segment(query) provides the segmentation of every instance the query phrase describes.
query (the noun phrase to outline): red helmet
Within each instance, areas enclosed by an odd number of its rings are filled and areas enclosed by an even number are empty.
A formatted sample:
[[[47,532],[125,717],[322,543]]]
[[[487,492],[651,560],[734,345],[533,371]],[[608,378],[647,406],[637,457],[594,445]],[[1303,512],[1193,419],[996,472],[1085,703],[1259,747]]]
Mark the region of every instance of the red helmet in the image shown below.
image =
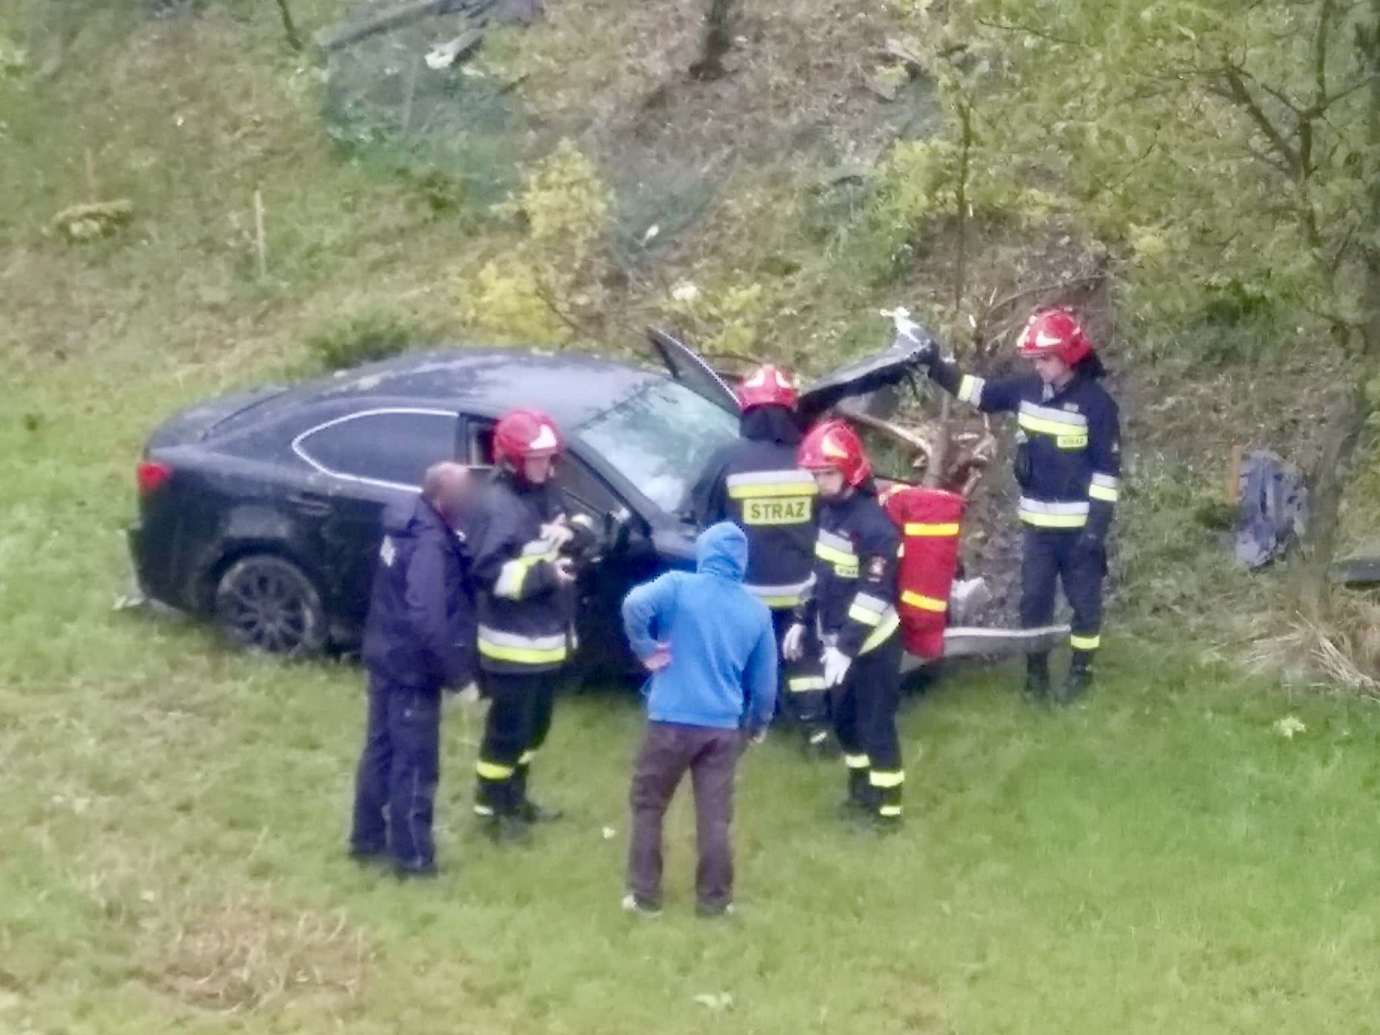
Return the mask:
[[[495,426],[493,438],[494,459],[496,463],[507,463],[518,468],[528,458],[556,455],[564,446],[556,424],[547,416],[539,411],[527,409],[515,409],[502,416]]]
[[[1065,307],[1049,307],[1036,310],[1029,319],[1017,342],[1017,351],[1023,358],[1033,358],[1049,355],[1055,355],[1071,367],[1092,352],[1092,347],[1073,312]]]
[[[760,405],[777,405],[793,409],[797,406],[799,394],[794,382],[787,372],[771,364],[764,364],[743,379],[738,388],[737,395],[743,412]]]
[[[847,485],[856,487],[871,475],[871,467],[859,438],[850,426],[842,420],[835,419],[821,423],[810,430],[797,449],[797,464],[808,470],[836,470],[842,473]]]

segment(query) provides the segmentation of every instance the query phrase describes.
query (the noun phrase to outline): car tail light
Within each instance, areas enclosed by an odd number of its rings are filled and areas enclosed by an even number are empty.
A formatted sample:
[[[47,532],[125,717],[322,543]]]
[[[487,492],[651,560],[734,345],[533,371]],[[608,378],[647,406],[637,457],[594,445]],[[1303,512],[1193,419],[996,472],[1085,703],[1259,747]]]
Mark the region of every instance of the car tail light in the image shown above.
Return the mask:
[[[136,481],[141,496],[149,496],[163,486],[171,477],[173,470],[171,466],[157,461],[143,460],[136,467]]]

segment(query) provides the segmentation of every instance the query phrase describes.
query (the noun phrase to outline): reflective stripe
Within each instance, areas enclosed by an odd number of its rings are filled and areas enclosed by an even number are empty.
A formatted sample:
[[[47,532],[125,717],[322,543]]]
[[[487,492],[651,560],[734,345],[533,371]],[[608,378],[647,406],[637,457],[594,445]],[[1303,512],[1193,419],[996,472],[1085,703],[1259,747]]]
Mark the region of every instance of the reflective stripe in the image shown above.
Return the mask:
[[[479,777],[490,780],[501,780],[506,779],[512,775],[514,771],[513,767],[495,763],[486,762],[481,759],[476,764],[476,771]]]
[[[1021,428],[1039,433],[1056,435],[1087,434],[1087,417],[1082,414],[1039,405],[1023,400],[1019,406],[1018,423]]]
[[[856,576],[857,559],[856,555],[850,552],[844,552],[818,542],[815,549],[816,556],[837,566],[845,568],[853,568]]]
[[[539,664],[563,661],[567,655],[567,641],[564,633],[532,637],[498,631],[480,624],[478,631],[478,647],[481,655],[493,659],[520,663]]]
[[[526,559],[543,559],[554,560],[557,556],[557,548],[552,541],[544,539],[535,539],[524,544],[521,550],[521,555]]]
[[[879,815],[887,818],[898,817],[902,815],[902,807],[899,805],[882,805],[879,809]]]
[[[871,786],[882,788],[890,788],[899,786],[905,782],[904,770],[887,771],[874,769],[869,773],[869,782]]]
[[[772,585],[744,583],[744,588],[769,608],[777,609],[796,606],[814,583],[814,575],[812,574],[807,578],[797,583]]]
[[[535,750],[530,749],[524,751],[520,756],[518,762],[518,766],[530,764],[536,753]]]
[[[986,383],[984,378],[964,374],[956,394],[959,400],[978,407],[981,403],[981,396]]]
[[[787,685],[790,692],[796,693],[822,690],[826,688],[823,676],[803,676],[789,679]]]
[[[1091,478],[1089,490],[1089,497],[1107,502],[1117,502],[1119,495],[1119,487],[1120,479],[1115,476],[1098,473],[1094,473]]]
[[[881,614],[855,603],[850,606],[848,613],[850,619],[869,626],[876,626],[881,620]]]
[[[865,592],[859,592],[854,597],[853,604],[879,615],[885,612],[890,605],[888,601]]]
[[[502,566],[499,575],[494,584],[493,592],[494,596],[512,599],[518,599],[527,573],[533,565],[524,559],[507,560]]]
[[[493,807],[480,804],[475,804],[472,809],[476,815],[483,817],[491,817],[495,815],[495,811]]]
[[[812,476],[803,469],[780,470],[737,473],[729,476],[726,481],[729,497],[735,499],[776,496],[815,496],[819,490]]]
[[[907,590],[901,594],[901,602],[920,609],[937,613],[947,612],[948,606],[948,601]]]
[[[904,528],[904,535],[908,537],[948,537],[957,536],[960,531],[960,525],[956,523],[905,523]]]
[[[829,735],[827,731],[817,730],[809,736],[808,741],[812,746],[827,741]]]
[[[1021,497],[1019,515],[1022,521],[1037,527],[1054,528],[1078,528],[1085,526],[1089,507],[1087,500],[1050,502]]]
[[[899,628],[900,620],[894,608],[888,608],[887,612],[882,616],[875,630],[869,635],[860,648],[859,653],[867,653],[883,643]]]
[[[1075,634],[1070,636],[1070,645],[1073,649],[1089,651],[1097,649],[1100,645],[1100,635],[1084,636]]]
[[[844,753],[844,759],[845,765],[851,769],[869,768],[870,763],[869,755],[864,754],[850,754]]]
[[[817,537],[817,546],[823,546],[852,557],[855,553],[852,542],[849,538],[825,530],[820,528]]]

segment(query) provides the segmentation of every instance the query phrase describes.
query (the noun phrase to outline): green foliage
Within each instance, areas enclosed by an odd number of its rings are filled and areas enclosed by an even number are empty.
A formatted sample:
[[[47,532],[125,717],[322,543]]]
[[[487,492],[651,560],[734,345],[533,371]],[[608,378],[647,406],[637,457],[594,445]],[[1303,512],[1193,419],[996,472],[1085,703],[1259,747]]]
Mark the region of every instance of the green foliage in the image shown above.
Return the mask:
[[[461,313],[466,322],[508,340],[535,342],[569,340],[581,314],[598,308],[609,263],[608,246],[610,196],[593,162],[568,139],[526,173],[521,192],[496,207],[496,212],[519,223],[523,236],[504,255],[463,274],[459,285]]]
[[[394,309],[374,307],[331,320],[327,325],[308,337],[306,344],[308,352],[316,363],[329,372],[391,357],[429,338],[428,330],[412,317]]]

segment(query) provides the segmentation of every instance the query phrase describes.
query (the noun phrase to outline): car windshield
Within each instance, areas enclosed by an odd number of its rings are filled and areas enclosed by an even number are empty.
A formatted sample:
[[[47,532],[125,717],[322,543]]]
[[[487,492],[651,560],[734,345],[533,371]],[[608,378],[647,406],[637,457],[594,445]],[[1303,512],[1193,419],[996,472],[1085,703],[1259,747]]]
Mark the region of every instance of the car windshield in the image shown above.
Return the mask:
[[[680,513],[692,486],[713,451],[738,436],[738,422],[735,416],[675,381],[655,379],[577,429],[578,437],[620,471],[637,489],[668,514]]]

